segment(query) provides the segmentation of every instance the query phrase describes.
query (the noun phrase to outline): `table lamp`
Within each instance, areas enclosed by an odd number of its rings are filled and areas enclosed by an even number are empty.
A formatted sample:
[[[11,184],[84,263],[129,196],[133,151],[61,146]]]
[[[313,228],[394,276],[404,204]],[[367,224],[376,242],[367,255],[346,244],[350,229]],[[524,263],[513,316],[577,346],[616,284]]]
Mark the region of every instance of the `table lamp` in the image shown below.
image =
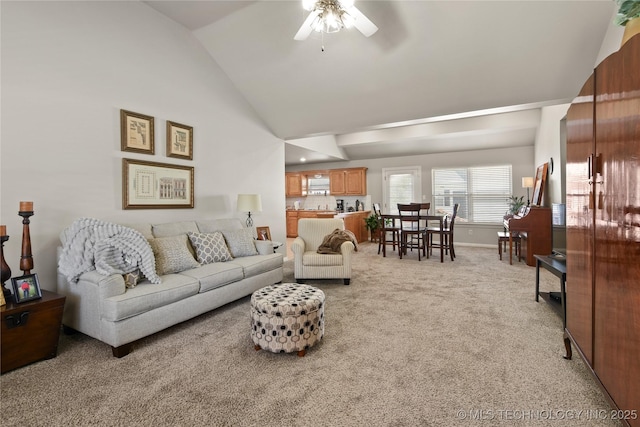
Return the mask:
[[[253,227],[253,220],[251,217],[251,212],[260,212],[262,209],[261,203],[261,199],[260,195],[254,194],[238,194],[237,201],[237,210],[241,212],[248,212],[248,216],[246,222],[246,227]]]
[[[530,204],[530,188],[533,188],[534,184],[534,178],[532,177],[522,177],[522,187],[527,189],[527,206],[531,205]]]

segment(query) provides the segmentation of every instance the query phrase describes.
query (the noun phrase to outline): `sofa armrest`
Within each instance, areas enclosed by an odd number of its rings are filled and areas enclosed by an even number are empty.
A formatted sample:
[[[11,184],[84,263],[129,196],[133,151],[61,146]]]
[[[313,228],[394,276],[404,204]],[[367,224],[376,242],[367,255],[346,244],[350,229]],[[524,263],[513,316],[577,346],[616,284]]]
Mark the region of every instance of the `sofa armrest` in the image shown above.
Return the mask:
[[[273,253],[274,252],[273,245],[272,241],[266,240],[254,240],[255,245],[257,250],[260,255],[268,255]]]
[[[293,242],[291,248],[291,249],[295,256],[297,254],[301,255],[305,252],[306,248],[305,241],[300,237],[296,237]]]
[[[340,249],[343,256],[349,255],[350,256],[355,250],[355,246],[352,242],[348,241],[341,243]]]

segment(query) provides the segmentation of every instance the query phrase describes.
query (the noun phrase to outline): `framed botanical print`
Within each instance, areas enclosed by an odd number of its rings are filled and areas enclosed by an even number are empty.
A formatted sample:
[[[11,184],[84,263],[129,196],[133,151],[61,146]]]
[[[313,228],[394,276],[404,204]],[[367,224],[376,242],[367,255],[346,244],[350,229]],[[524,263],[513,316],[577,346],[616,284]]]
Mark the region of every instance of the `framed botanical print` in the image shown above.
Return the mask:
[[[120,110],[121,142],[121,151],[135,152],[149,154],[154,154],[154,119],[153,117],[125,110]]]
[[[171,121],[167,121],[166,130],[166,156],[171,157],[193,160],[193,127]]]
[[[194,168],[192,167],[128,159],[123,159],[123,175],[122,180],[123,190],[123,209],[151,209],[174,208],[194,208]]]

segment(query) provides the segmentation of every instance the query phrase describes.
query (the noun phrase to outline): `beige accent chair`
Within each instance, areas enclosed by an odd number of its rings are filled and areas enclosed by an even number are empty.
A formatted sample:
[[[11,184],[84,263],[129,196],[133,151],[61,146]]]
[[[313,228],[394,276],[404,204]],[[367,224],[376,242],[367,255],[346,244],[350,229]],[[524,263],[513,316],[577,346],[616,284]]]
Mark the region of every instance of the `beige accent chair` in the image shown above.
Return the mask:
[[[316,251],[323,241],[324,237],[331,233],[336,229],[345,230],[344,221],[340,219],[301,218],[298,223],[298,237],[295,238],[291,248],[294,255],[294,275],[296,282],[301,283],[306,279],[343,279],[345,285],[349,285],[352,271],[351,258],[355,248],[353,242],[344,242],[341,246],[341,254],[320,254]]]

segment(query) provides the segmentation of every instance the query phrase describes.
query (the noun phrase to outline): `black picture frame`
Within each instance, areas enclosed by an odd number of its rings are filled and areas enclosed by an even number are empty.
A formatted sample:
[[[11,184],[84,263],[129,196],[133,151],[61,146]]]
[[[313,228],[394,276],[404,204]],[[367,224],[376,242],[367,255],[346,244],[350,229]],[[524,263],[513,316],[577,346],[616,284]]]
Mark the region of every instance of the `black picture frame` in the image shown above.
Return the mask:
[[[14,300],[17,304],[42,298],[42,295],[40,285],[38,279],[37,274],[30,274],[12,278],[11,280],[14,293]]]

